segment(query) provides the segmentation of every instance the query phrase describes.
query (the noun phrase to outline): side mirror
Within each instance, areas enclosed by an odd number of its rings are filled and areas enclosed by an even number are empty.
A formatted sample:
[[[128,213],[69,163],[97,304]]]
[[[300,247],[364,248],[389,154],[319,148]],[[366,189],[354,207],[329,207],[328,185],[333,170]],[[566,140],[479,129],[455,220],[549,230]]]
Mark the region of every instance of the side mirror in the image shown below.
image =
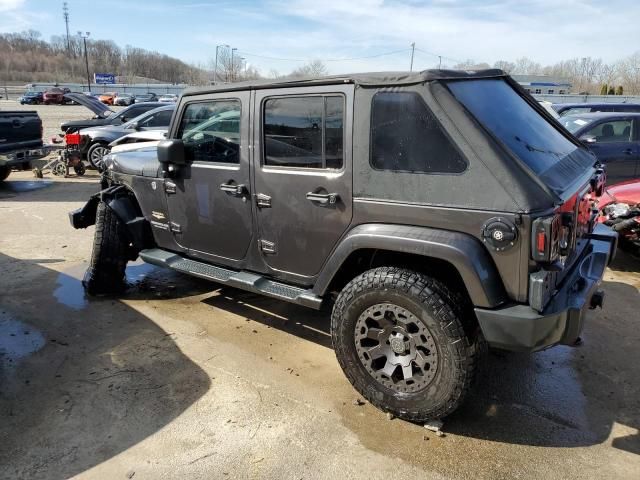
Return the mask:
[[[159,162],[164,165],[178,165],[178,166],[186,164],[184,144],[182,140],[174,139],[160,141],[157,148],[157,153]]]
[[[140,130],[140,126],[138,122],[135,122],[131,124],[131,128],[132,128],[137,131]]]
[[[584,135],[580,137],[579,140],[586,144],[592,144],[596,143],[596,137],[591,135]]]

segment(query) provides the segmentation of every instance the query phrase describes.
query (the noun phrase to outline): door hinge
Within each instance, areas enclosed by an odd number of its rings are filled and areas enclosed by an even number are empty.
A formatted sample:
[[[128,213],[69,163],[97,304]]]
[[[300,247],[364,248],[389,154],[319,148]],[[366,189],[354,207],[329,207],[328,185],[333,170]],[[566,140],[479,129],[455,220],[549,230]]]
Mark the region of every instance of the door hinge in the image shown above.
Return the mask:
[[[266,254],[275,254],[276,252],[276,248],[275,243],[263,239],[259,239],[259,247],[262,252]]]
[[[256,203],[259,208],[269,208],[272,206],[271,203],[271,196],[265,194],[259,193],[260,194],[256,194]]]
[[[174,233],[181,233],[181,225],[178,224],[174,222],[170,222],[169,227],[170,227],[170,231]]]
[[[165,180],[164,185],[165,192],[168,194],[175,194],[176,192],[177,185],[171,181],[167,180]]]

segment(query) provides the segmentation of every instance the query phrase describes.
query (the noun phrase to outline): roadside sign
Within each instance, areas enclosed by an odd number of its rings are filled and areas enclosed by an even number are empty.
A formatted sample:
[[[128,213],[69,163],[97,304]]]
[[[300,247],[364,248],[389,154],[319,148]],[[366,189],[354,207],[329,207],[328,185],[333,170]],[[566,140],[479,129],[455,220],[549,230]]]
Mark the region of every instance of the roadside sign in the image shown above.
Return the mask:
[[[115,84],[115,74],[105,73],[95,73],[94,76],[94,82],[97,84]]]

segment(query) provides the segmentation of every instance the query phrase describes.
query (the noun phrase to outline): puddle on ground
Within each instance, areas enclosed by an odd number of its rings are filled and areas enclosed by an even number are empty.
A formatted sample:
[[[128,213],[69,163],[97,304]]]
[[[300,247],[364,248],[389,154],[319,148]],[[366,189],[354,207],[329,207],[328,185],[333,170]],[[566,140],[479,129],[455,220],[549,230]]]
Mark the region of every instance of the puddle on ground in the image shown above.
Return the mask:
[[[47,187],[53,184],[54,182],[50,180],[16,180],[12,181],[10,176],[6,181],[0,183],[0,199],[5,198],[11,198],[15,196],[15,194],[33,191]]]
[[[139,261],[130,262],[125,271],[126,282],[128,287],[126,292],[122,296],[124,297],[152,292],[155,297],[170,297],[177,293],[183,293],[194,290],[194,285],[198,280],[176,272]],[[85,292],[82,282],[88,263],[82,263],[59,273],[53,295],[58,302],[74,310],[83,310],[89,305],[90,299]]]
[[[42,348],[45,344],[44,336],[37,330],[31,326],[12,317],[8,312],[0,310],[0,366],[10,366],[14,365],[16,361],[28,356]]]

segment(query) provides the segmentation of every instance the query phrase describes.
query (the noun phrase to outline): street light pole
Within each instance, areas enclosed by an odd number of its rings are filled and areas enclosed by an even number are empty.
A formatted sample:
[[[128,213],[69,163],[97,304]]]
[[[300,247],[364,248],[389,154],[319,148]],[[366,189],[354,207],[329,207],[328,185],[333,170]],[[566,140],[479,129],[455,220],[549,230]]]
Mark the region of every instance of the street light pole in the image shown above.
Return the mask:
[[[234,73],[235,69],[234,58],[234,52],[235,50],[236,52],[237,48],[232,48],[231,51],[231,82],[235,81],[234,80]]]
[[[90,36],[90,32],[85,32],[85,34],[82,33],[84,32],[78,31],[78,35],[83,39],[86,69],[87,81],[88,85],[88,89],[89,93],[91,90],[91,86],[89,68],[88,58],[87,45],[86,41],[89,36]]]
[[[214,85],[215,85],[218,79],[217,69],[218,65],[218,52],[220,47],[224,47],[229,48],[229,45],[226,44],[216,45],[215,63],[214,70]]]

